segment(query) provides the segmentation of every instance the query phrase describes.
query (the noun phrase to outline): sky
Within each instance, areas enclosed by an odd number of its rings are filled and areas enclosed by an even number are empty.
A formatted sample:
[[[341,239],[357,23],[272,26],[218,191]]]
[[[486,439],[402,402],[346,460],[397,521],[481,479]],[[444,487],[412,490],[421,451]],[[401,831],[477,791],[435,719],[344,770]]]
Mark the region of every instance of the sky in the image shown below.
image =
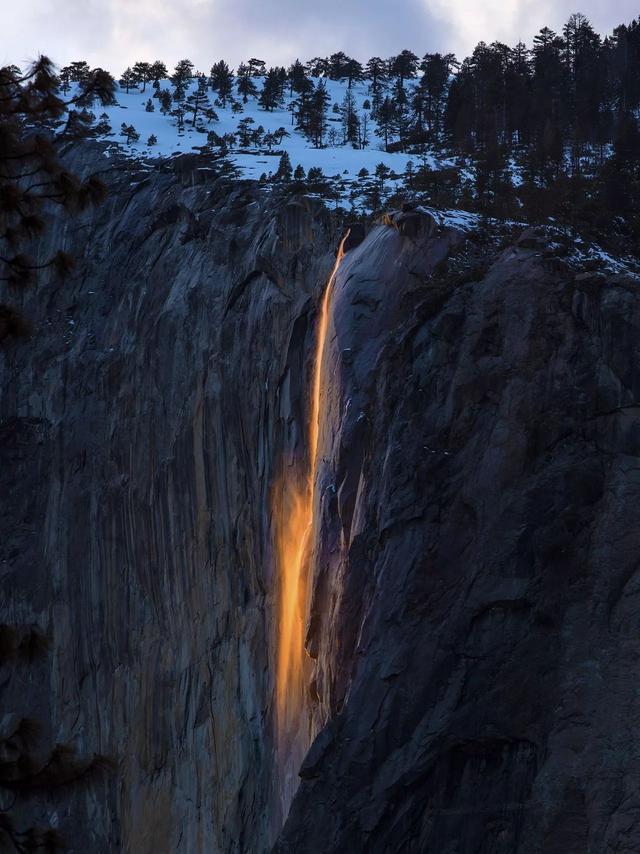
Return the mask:
[[[135,61],[162,59],[171,67],[181,58],[191,58],[199,71],[208,71],[212,63],[223,57],[233,66],[255,55],[271,64],[288,64],[297,57],[304,60],[342,50],[363,61],[375,54],[386,58],[406,47],[421,55],[428,51],[453,52],[463,59],[478,41],[530,42],[534,34],[545,24],[559,31],[571,12],[582,11],[602,35],[620,23],[627,23],[640,13],[638,0],[545,0],[349,0],[155,0],[10,0],[3,9],[0,33],[0,65],[14,62],[19,65],[43,53],[60,64],[84,58],[93,66],[103,66],[116,75]]]

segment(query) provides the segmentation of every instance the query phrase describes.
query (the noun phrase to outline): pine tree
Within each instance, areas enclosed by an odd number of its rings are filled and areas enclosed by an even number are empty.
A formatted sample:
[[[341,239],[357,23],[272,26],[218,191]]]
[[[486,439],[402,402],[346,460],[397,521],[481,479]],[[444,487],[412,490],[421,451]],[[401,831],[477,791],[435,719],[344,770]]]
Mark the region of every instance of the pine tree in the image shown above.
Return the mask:
[[[531,134],[530,118],[531,114],[531,101],[532,79],[528,53],[525,45],[520,41],[510,53],[507,63],[505,85],[506,113],[506,138],[507,144],[520,146],[528,144]]]
[[[327,109],[330,99],[324,82],[321,78],[317,84],[307,103],[306,132],[316,148],[322,147],[327,125]]]
[[[333,80],[339,80],[347,78],[347,66],[352,60],[344,52],[340,51],[331,55],[327,61],[328,73],[329,78]]]
[[[340,109],[343,132],[343,143],[348,143],[357,144],[359,140],[360,123],[357,111],[357,105],[352,91],[349,87],[345,93],[342,105]]]
[[[94,176],[82,179],[64,166],[59,157],[60,147],[86,133],[86,105],[97,99],[104,105],[114,104],[115,81],[102,68],[83,72],[75,96],[68,101],[61,99],[53,66],[47,57],[41,57],[27,73],[23,73],[11,66],[0,69],[0,200],[0,280],[18,288],[32,284],[39,270],[50,269],[62,275],[70,270],[73,260],[64,252],[57,252],[50,258],[36,263],[29,254],[33,239],[41,238],[47,227],[46,211],[56,205],[68,212],[76,211],[101,201],[105,192],[104,185]],[[23,329],[17,311],[3,304],[0,308],[0,340]]]
[[[419,87],[423,96],[423,117],[427,127],[430,140],[437,146],[441,145],[444,123],[444,114],[449,81],[451,70],[456,64],[454,54],[446,54],[435,53],[426,54],[420,66],[423,74]]]
[[[444,118],[444,125],[451,141],[465,152],[472,153],[484,148],[488,141],[495,139],[505,143],[507,131],[506,74],[510,51],[507,46],[497,42],[490,45],[480,42],[471,56],[465,59],[449,88]]]
[[[381,161],[376,167],[374,173],[377,180],[377,184],[380,195],[384,194],[385,184],[386,180],[390,177],[391,171],[389,167]]]
[[[409,102],[407,93],[403,85],[401,77],[399,77],[393,87],[393,101],[394,111],[392,126],[394,133],[398,136],[400,145],[403,151],[409,128]]]
[[[322,170],[321,167],[312,167],[308,169],[307,178],[307,183],[310,191],[313,192],[321,193],[325,191],[327,187],[327,182]]]
[[[640,126],[637,118],[632,111],[621,112],[618,118],[613,144],[613,153],[620,170],[636,181],[640,176]]]
[[[412,126],[411,135],[412,141],[421,144],[425,142],[427,138],[427,134],[426,129],[428,120],[426,115],[427,111],[428,96],[423,85],[424,77],[421,82],[413,91],[410,97],[411,119]]]
[[[384,140],[385,151],[388,151],[389,141],[393,133],[395,127],[396,113],[395,106],[389,97],[385,97],[376,115],[377,125],[375,132],[377,136]]]
[[[112,128],[109,121],[109,117],[107,113],[102,113],[99,118],[99,122],[95,125],[95,130],[98,135],[107,135],[112,132]]]
[[[232,97],[234,80],[232,71],[224,60],[221,60],[212,66],[209,84],[213,91],[217,92],[218,98],[223,108],[226,108],[227,101]]]
[[[255,58],[251,58],[248,62],[249,72],[250,77],[261,77],[265,75],[266,64],[264,60],[259,59]]]
[[[325,144],[329,147],[334,147],[345,143],[341,134],[339,134],[334,126],[330,125],[327,129],[325,140]]]
[[[344,75],[346,76],[348,83],[348,88],[351,89],[353,84],[362,80],[364,76],[363,67],[357,60],[350,58],[349,57],[344,67]]]
[[[170,79],[174,86],[173,100],[178,103],[184,99],[188,85],[193,76],[193,63],[187,59],[183,59],[178,62]]]
[[[295,90],[297,94],[297,98],[288,105],[292,113],[292,125],[297,118],[299,126],[303,126],[306,113],[310,99],[314,90],[314,84],[308,77],[304,76],[299,78],[295,83]]]
[[[367,63],[365,69],[366,78],[370,80],[369,91],[374,96],[374,103],[380,99],[385,85],[387,74],[387,64],[379,57],[372,57]]]
[[[279,70],[275,68],[271,68],[267,73],[263,83],[263,87],[260,93],[258,101],[259,105],[267,111],[272,111],[280,105],[281,101],[281,83]]]
[[[606,94],[606,65],[600,38],[584,15],[578,13],[571,15],[563,30],[564,38],[564,59],[569,88],[564,92],[572,129],[572,157],[574,174],[580,172],[580,159],[585,143],[597,142],[600,129],[599,124],[605,106]]]
[[[280,126],[273,132],[275,140],[277,145],[281,145],[284,138],[290,136],[289,132],[284,127]]]
[[[148,62],[136,62],[132,70],[136,82],[142,82],[143,85],[142,92],[146,91],[146,85],[152,78],[152,65]]]
[[[628,26],[622,25],[614,29],[613,35],[608,44],[607,60],[608,64],[608,77],[611,82],[612,89],[611,93],[612,99],[622,114],[638,109],[640,105],[640,75],[636,72],[640,64],[640,19],[634,21]]]
[[[171,79],[174,85],[178,82],[182,82],[190,80],[193,76],[193,63],[188,59],[183,59],[178,62],[175,67]]]
[[[251,117],[245,117],[238,123],[236,135],[238,140],[238,144],[243,148],[249,147],[251,139],[252,125],[255,124],[255,120]]]
[[[199,116],[205,113],[206,109],[211,109],[211,105],[209,101],[207,81],[205,77],[199,77],[196,89],[187,97],[184,107],[185,111],[192,114],[192,127],[195,127]]]
[[[281,155],[278,168],[274,176],[276,180],[284,181],[288,182],[292,179],[293,171],[289,155],[286,151]]]
[[[270,153],[276,143],[275,136],[271,133],[266,133],[263,138],[262,141],[267,147]]]
[[[69,66],[66,66],[61,69],[59,73],[59,79],[60,89],[62,93],[66,95],[70,91],[71,75],[71,70]],[[15,73],[19,73],[19,69],[14,69]]]
[[[167,77],[168,73],[166,65],[162,62],[158,60],[151,64],[150,73],[150,79],[157,83]]]
[[[365,184],[365,192],[364,197],[366,206],[372,214],[376,214],[380,212],[382,208],[382,195],[379,186],[379,182],[370,181]]]
[[[278,83],[278,100],[280,104],[284,100],[285,96],[288,79],[287,70],[283,67],[276,67],[276,76]]]
[[[638,120],[632,111],[625,111],[618,116],[614,138],[612,158],[601,167],[598,179],[598,207],[612,220],[625,216],[628,220],[627,230],[630,234],[632,246],[630,248],[636,252],[640,251],[640,220],[637,215],[640,210],[640,128]]]
[[[224,142],[226,148],[226,142],[225,144],[222,136],[221,138],[215,131],[211,130],[207,132],[207,146],[210,148],[217,147],[221,147]]]
[[[251,143],[254,148],[259,148],[266,139],[265,134],[265,130],[262,125],[258,125],[256,128],[252,129],[251,134]],[[269,134],[270,138],[273,140],[272,145],[275,140],[273,134]]]
[[[152,134],[148,137],[147,141],[147,145],[151,147],[155,146],[157,143],[157,137],[153,134]]]
[[[160,104],[160,108],[161,112],[165,115],[171,111],[172,107],[172,96],[170,90],[157,90],[156,95],[153,96],[158,98]]]
[[[184,132],[184,126],[185,110],[180,104],[176,108],[171,111],[171,115],[176,119],[176,126],[180,135]]]
[[[364,149],[367,148],[370,142],[369,131],[369,112],[364,111],[361,116],[359,127],[359,134],[358,141],[360,149]]]
[[[130,145],[134,142],[138,142],[140,135],[132,124],[127,125],[127,124],[123,122],[121,128],[120,135],[124,136],[127,144]]]
[[[567,119],[565,104],[568,83],[562,57],[563,41],[549,28],[545,27],[534,37],[531,55],[530,107],[527,122],[529,138],[529,150],[526,155],[528,180],[532,184],[540,183],[545,186],[554,179],[564,155],[564,139],[567,132]]]
[[[529,181],[544,188],[550,187],[558,180],[563,169],[565,154],[564,138],[559,126],[550,117],[545,124],[542,132],[530,148],[527,159],[526,172]]]
[[[330,66],[329,60],[321,57],[315,57],[307,63],[306,69],[309,76],[317,78],[322,77],[329,76]]]
[[[309,90],[310,82],[307,77],[304,65],[298,59],[293,63],[288,70],[288,78],[290,86],[290,97],[293,97],[293,93],[301,94],[301,93]]]
[[[417,72],[418,62],[418,57],[412,52],[406,49],[390,60],[390,70],[391,74],[399,79],[403,87],[405,80],[415,77]]]
[[[508,176],[506,152],[503,146],[494,142],[487,144],[478,158],[476,165],[476,188],[481,211],[486,215],[500,216],[509,213],[509,205],[511,198],[509,191],[511,184]]]
[[[172,95],[172,102],[179,103],[183,101],[185,97],[187,89],[187,81],[182,80],[178,80],[174,85],[174,89]]]
[[[83,60],[84,61],[75,61],[70,64],[69,69],[70,79],[72,82],[85,84],[91,75],[91,71],[87,62]]]
[[[120,79],[119,83],[121,87],[125,89],[125,90],[128,95],[130,88],[137,88],[137,78],[133,71],[129,66],[123,73]]]
[[[410,160],[406,162],[405,173],[405,184],[408,190],[413,194],[414,188],[414,175],[415,175],[413,162]]]
[[[248,66],[244,64],[241,64],[238,69],[237,76],[237,89],[238,93],[242,98],[245,105],[248,101],[249,97],[257,97],[258,90],[250,75]]]

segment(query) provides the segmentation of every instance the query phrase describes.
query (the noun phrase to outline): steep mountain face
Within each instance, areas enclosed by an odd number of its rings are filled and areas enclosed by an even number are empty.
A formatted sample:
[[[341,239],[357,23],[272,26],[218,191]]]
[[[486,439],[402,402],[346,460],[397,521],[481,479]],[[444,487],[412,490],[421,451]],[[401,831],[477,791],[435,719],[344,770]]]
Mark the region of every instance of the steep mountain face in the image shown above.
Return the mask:
[[[343,226],[316,200],[271,201],[250,184],[221,187],[185,158],[180,168],[115,179],[107,205],[79,222],[57,222],[48,239],[75,252],[81,262],[72,282],[25,296],[25,311],[36,323],[34,339],[5,351],[0,364],[0,426],[5,529],[1,550],[0,622],[39,624],[52,638],[48,663],[7,683],[7,710],[52,722],[47,737],[116,758],[120,769],[107,783],[25,803],[20,816],[58,824],[75,851],[262,852],[480,852],[487,854],[633,851],[638,834],[638,762],[632,736],[640,711],[633,670],[640,648],[635,629],[639,585],[640,473],[639,283],[627,275],[584,272],[546,235],[531,230],[476,262],[475,240],[417,211],[394,215],[362,236],[353,231],[335,280],[325,348],[306,645],[311,658],[306,731],[314,735],[284,829],[273,723],[277,598],[270,491],[277,470],[304,455],[315,319]]]
[[[281,822],[272,790],[273,764],[271,732],[274,583],[268,496],[274,465],[286,444],[293,454],[303,420],[301,393],[317,298],[331,266],[338,233],[321,205],[311,200],[272,211],[249,185],[212,191],[205,172],[191,170],[177,177],[173,172],[131,183],[128,171],[115,181],[108,203],[85,220],[57,224],[48,239],[63,243],[77,255],[79,276],[61,286],[50,284],[28,298],[24,310],[36,327],[32,342],[12,348],[2,359],[2,470],[6,537],[2,543],[2,621],[41,625],[53,639],[46,679],[26,693],[18,684],[7,700],[8,710],[53,722],[43,742],[72,742],[85,754],[95,750],[119,760],[119,772],[107,788],[70,793],[69,815],[58,810],[59,825],[76,851],[264,851]]]
[[[327,416],[327,484],[322,507],[323,545],[336,544],[324,562],[313,617],[329,722],[311,748],[301,770],[302,781],[276,852],[591,852],[633,850],[638,838],[637,756],[627,737],[640,712],[632,665],[639,648],[633,629],[638,595],[639,400],[638,280],[576,272],[533,230],[494,257],[480,278],[455,287],[430,270],[446,252],[452,236],[430,232],[415,240],[381,226],[345,261],[334,311],[336,355],[342,349],[340,389]]]

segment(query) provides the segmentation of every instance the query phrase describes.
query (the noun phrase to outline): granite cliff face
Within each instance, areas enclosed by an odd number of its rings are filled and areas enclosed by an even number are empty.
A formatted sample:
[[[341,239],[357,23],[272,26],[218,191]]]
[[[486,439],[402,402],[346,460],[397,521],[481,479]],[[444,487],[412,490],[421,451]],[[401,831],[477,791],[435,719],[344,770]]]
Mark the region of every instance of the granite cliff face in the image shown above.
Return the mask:
[[[303,453],[316,312],[343,228],[317,200],[269,201],[250,183],[223,188],[187,158],[176,169],[116,178],[107,204],[81,221],[57,223],[49,237],[75,252],[81,262],[73,281],[25,296],[25,311],[36,323],[33,341],[6,349],[0,364],[0,445],[5,533],[1,548],[1,621],[41,625],[51,637],[51,655],[39,669],[22,671],[4,687],[9,710],[52,722],[47,737],[115,757],[119,772],[104,784],[22,805],[23,816],[57,823],[75,851],[182,852],[415,852],[507,854],[634,851],[638,844],[638,763],[632,736],[640,711],[633,672],[638,653],[640,490],[640,303],[637,280],[576,269],[563,247],[534,230],[484,254],[481,269],[475,240],[416,211],[398,215],[350,240],[335,282],[326,352],[306,647],[311,659],[307,733],[312,742],[284,829],[273,730],[277,593],[269,496],[277,465]]]
[[[632,629],[637,611],[639,451],[638,280],[577,272],[532,231],[492,258],[480,279],[453,287],[432,271],[456,237],[434,233],[417,243],[381,226],[345,262],[335,314],[335,349],[343,351],[341,392],[327,415],[327,484],[322,507],[323,545],[334,543],[316,586],[315,628],[328,722],[309,752],[301,771],[302,783],[275,851],[294,852],[577,852],[632,851],[638,841],[637,756],[626,735],[640,710],[631,672],[638,648]]]

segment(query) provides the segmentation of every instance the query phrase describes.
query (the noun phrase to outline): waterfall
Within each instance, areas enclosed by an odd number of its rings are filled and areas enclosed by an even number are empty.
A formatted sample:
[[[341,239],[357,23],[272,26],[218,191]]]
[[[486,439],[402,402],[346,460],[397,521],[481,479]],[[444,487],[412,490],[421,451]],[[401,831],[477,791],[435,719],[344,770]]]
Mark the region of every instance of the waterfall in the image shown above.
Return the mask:
[[[313,513],[318,465],[319,437],[324,381],[323,364],[329,320],[329,311],[334,282],[345,252],[344,246],[349,234],[348,230],[340,244],[335,263],[322,297],[316,333],[309,412],[307,453],[303,464],[289,468],[278,479],[273,493],[272,508],[275,532],[278,590],[276,690],[276,733],[282,808],[285,817],[298,783],[298,770],[309,745],[311,735],[306,696],[308,689],[311,663],[303,648],[308,605],[308,583],[311,576],[310,557],[314,518]]]

